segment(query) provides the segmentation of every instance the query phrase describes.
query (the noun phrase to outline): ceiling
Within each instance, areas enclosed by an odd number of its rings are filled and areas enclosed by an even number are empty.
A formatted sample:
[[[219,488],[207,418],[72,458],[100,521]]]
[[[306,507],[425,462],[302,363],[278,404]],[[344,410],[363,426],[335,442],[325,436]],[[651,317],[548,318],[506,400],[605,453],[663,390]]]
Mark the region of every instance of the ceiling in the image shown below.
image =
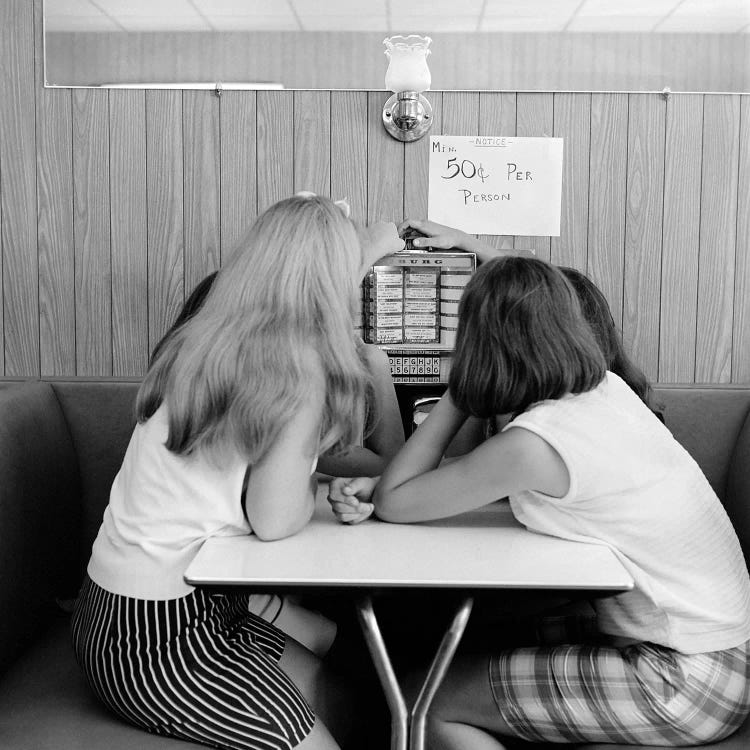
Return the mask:
[[[471,32],[611,32],[634,33],[750,33],[750,0],[400,0],[215,0],[45,0],[46,31],[131,32],[154,31],[348,31],[400,33]]]

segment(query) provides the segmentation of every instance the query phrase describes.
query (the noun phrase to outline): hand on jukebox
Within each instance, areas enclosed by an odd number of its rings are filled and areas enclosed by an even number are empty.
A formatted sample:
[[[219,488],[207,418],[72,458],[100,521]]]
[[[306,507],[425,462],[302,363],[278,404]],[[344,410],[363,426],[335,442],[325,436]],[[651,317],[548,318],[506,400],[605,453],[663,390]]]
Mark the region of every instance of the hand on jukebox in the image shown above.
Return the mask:
[[[533,253],[526,249],[516,249],[509,247],[497,248],[478,238],[461,230],[424,219],[405,219],[398,227],[399,234],[403,236],[418,235],[409,238],[410,243],[415,249],[434,250],[456,250],[476,253],[478,263],[485,263],[494,258],[510,255],[533,257]]]
[[[371,266],[384,256],[403,250],[405,241],[400,237],[395,224],[391,222],[380,221],[359,228],[358,232],[362,251],[362,277],[366,274]]]
[[[406,219],[397,227],[401,236],[414,235],[411,241],[415,249],[457,250],[474,251],[474,245],[477,241],[476,238],[460,230],[428,220],[412,219]]]

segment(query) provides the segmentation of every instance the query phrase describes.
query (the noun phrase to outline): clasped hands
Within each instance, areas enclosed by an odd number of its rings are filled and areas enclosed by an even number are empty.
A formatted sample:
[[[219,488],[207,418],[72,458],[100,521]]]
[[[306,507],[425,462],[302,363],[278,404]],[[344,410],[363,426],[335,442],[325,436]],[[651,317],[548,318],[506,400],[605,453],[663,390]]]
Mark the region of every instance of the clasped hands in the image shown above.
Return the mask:
[[[336,478],[331,481],[327,498],[338,521],[351,525],[357,524],[369,518],[374,513],[374,506],[371,501],[373,493],[380,477],[357,477],[355,478]]]
[[[360,239],[363,250],[363,273],[380,258],[389,253],[403,249],[405,243],[401,237],[408,229],[415,229],[426,236],[414,240],[414,245],[436,249],[456,249],[476,252],[481,262],[504,252],[488,246],[465,232],[430,221],[406,219],[397,226],[388,222],[376,222],[360,229]],[[371,501],[379,477],[358,477],[354,478],[336,478],[331,481],[327,498],[335,516],[340,522],[351,525],[360,523],[374,514],[374,505]]]

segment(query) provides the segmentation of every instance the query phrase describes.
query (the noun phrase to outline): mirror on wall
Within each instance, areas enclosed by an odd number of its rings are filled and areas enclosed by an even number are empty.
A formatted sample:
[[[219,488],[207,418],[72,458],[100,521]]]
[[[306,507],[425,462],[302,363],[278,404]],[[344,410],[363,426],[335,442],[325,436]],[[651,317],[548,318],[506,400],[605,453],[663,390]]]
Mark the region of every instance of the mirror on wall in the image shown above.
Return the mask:
[[[386,66],[382,42],[386,35],[415,33],[432,36],[432,88],[445,90],[630,91],[750,91],[750,0],[416,0],[398,3],[393,0],[44,0],[45,80],[48,86],[190,86],[307,89],[383,89]]]

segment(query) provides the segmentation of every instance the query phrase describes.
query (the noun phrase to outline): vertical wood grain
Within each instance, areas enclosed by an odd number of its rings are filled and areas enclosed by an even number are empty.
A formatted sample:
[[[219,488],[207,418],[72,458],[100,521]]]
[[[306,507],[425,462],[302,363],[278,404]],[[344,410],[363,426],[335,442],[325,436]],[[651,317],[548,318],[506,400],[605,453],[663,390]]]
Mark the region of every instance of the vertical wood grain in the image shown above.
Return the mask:
[[[703,95],[673,95],[667,102],[666,119],[664,197],[663,204],[663,227],[660,312],[659,381],[693,383],[695,371],[695,346],[697,311],[698,258],[701,208],[701,156],[703,132]]]
[[[517,115],[516,94],[511,92],[481,92],[479,106],[479,124],[478,135],[493,136],[515,136]],[[513,247],[514,239],[513,235],[477,235],[481,240],[495,247],[501,247],[508,248]]]
[[[146,91],[146,157],[148,238],[148,307],[149,353],[173,322],[182,307],[184,294],[183,175],[182,92],[165,90]]]
[[[404,218],[423,219],[427,217],[428,209],[429,163],[430,149],[430,136],[440,134],[443,129],[442,121],[443,101],[443,94],[439,92],[427,92],[425,96],[430,103],[433,111],[433,123],[430,130],[421,140],[412,143],[405,147],[404,194]]]
[[[585,272],[587,265],[590,137],[591,123],[591,94],[554,94],[554,113],[553,136],[563,138],[563,156],[560,237],[550,237],[550,260],[557,265],[573,267]]]
[[[313,179],[324,193],[327,168],[333,196],[347,195],[359,219],[399,218],[425,207],[427,141],[405,146],[386,135],[379,118],[387,92],[225,92],[219,102],[193,92],[54,91],[41,88],[41,1],[8,0],[0,5],[0,219],[1,371],[12,376],[142,374],[150,348],[181,308],[187,276],[206,260],[201,249],[208,245],[215,265],[258,211]],[[444,101],[462,94],[429,92],[436,109],[455,119],[433,125],[433,132],[552,135],[566,137],[562,235],[550,241],[550,257],[558,263],[584,264],[580,247],[588,243],[587,269],[622,316],[626,338],[652,375],[656,350],[659,381],[749,382],[750,370],[750,96],[673,94],[667,102],[663,159],[663,206],[659,209],[659,107],[664,106],[659,95],[481,93],[475,127],[462,131],[473,113]],[[328,128],[331,150],[327,155],[316,146]],[[657,297],[659,301],[658,351],[654,339]],[[545,133],[550,98],[553,130]],[[661,221],[661,268],[656,265]],[[330,115],[326,118],[324,101],[330,98]],[[587,101],[591,138],[587,142]]]
[[[293,91],[257,91],[257,155],[258,213],[262,212],[274,203],[291,195],[294,187],[294,122]]]
[[[735,280],[733,341],[732,352],[732,381],[739,383],[750,383],[750,97],[744,96],[741,101],[740,122],[740,157],[738,177],[737,230],[734,276]]]
[[[443,92],[442,129],[444,135],[469,136],[478,134],[480,111],[480,93],[465,91],[460,92]]]
[[[111,90],[109,94],[109,120],[110,156],[109,163],[111,207],[112,320],[113,376],[141,376],[146,370],[149,350],[148,327],[148,264],[146,152],[146,95],[144,91]]]
[[[206,91],[185,91],[183,95],[184,215],[184,292],[186,297],[204,277],[219,267],[221,256],[220,217],[220,149],[219,100],[215,93]]]
[[[540,94],[518,93],[516,102],[517,114],[516,136],[521,137],[552,137],[554,128],[554,94]],[[516,247],[532,250],[538,258],[550,261],[550,249],[551,245],[549,237],[517,236],[514,242]]]
[[[587,273],[603,292],[608,300],[615,320],[619,327],[622,322],[623,298],[623,264],[625,225],[628,99],[626,94],[593,94],[591,105],[591,142],[589,191],[588,250]]]
[[[650,380],[654,380],[658,377],[660,295],[664,177],[664,152],[666,103],[660,98],[652,95],[630,94],[629,99],[626,217],[624,269],[623,336],[625,347]]]
[[[326,91],[294,91],[294,141],[293,188],[295,192],[304,190],[331,197],[331,93]]]
[[[405,144],[391,137],[382,125],[382,112],[383,106],[388,97],[386,92],[368,92],[367,137],[368,141],[367,162],[368,211],[367,216],[368,222],[381,220],[398,222],[402,221],[404,210],[403,200],[404,192],[404,171],[405,159],[404,150]]]
[[[368,109],[366,92],[350,91],[332,91],[331,96],[331,194],[335,199],[346,198],[350,204],[352,217],[356,222],[363,223],[367,222],[367,157]]]
[[[76,351],[76,372],[80,375],[112,375],[112,289],[110,245],[110,220],[109,127],[108,90],[76,89],[73,94],[73,196],[75,251]]]
[[[731,381],[735,258],[737,219],[737,199],[739,151],[739,126],[740,108],[738,96],[705,95],[704,100],[704,126],[701,199],[700,245],[698,263],[698,293],[695,382],[727,382]]]
[[[222,94],[220,105],[221,143],[221,196],[220,201],[221,223],[221,243],[222,263],[230,256],[241,237],[257,216],[257,178],[256,93],[252,91],[227,91]]]
[[[72,155],[71,151],[72,111],[71,91],[47,89],[43,87],[44,65],[42,30],[42,3],[38,0],[34,5],[34,38],[36,125],[37,238],[39,257],[39,299],[40,367],[41,375],[75,375],[75,299],[72,191]]]
[[[34,5],[26,0],[7,0],[0,4],[0,237],[2,241],[2,320],[4,339],[0,361],[6,375],[36,375],[40,374],[37,219],[36,182],[36,156],[34,82]]]
[[[40,89],[36,98],[37,120],[37,195],[39,266],[39,298],[40,362],[42,375],[76,375],[75,331],[76,325],[75,300],[73,216],[73,187],[71,142],[72,124],[72,99],[70,90]]]

